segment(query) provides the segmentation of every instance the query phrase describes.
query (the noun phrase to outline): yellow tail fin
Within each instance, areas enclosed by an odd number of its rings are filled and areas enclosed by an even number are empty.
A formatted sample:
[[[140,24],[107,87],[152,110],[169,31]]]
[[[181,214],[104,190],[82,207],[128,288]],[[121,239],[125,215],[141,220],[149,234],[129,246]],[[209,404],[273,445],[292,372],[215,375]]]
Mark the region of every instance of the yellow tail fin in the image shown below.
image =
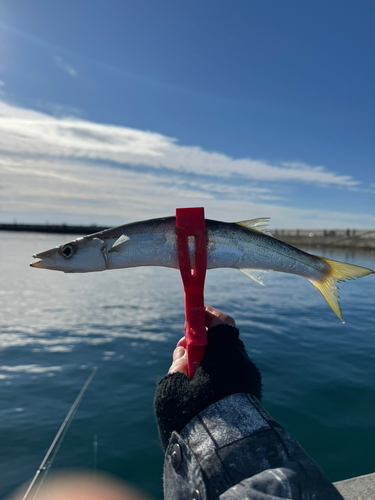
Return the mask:
[[[321,293],[335,313],[344,324],[344,322],[340,305],[338,301],[339,297],[339,289],[337,285],[338,282],[342,282],[346,280],[353,279],[365,276],[374,272],[373,270],[358,266],[328,259],[321,257],[317,257],[329,265],[329,270],[325,277],[321,280],[317,281],[310,280]]]

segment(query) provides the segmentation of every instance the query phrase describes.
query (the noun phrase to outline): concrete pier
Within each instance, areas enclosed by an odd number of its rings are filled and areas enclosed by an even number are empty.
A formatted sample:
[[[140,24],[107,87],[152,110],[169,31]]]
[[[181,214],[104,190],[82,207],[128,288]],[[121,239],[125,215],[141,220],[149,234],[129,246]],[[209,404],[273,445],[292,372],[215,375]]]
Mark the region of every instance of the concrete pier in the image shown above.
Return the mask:
[[[350,479],[345,480],[334,483],[334,485],[338,490],[341,494],[345,500],[375,500],[375,474],[373,473],[367,475],[355,477]]]

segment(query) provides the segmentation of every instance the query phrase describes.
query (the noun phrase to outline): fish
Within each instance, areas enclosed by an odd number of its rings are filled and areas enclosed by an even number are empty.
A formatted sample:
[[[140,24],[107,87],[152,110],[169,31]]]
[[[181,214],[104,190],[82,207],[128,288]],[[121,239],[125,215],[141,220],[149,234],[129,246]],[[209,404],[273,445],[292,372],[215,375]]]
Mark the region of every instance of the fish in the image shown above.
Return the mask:
[[[207,269],[224,268],[233,268],[241,271],[258,283],[263,285],[264,272],[275,271],[298,275],[307,279],[318,289],[339,319],[344,322],[340,305],[338,283],[375,273],[370,269],[313,255],[274,238],[267,228],[269,218],[260,218],[231,223],[205,219],[207,257]],[[81,237],[62,245],[34,255],[35,260],[30,267],[61,271],[65,273],[83,273],[142,266],[160,266],[179,269],[176,226],[176,217],[165,217],[126,224]],[[189,237],[189,256],[194,266],[195,248],[194,238]]]

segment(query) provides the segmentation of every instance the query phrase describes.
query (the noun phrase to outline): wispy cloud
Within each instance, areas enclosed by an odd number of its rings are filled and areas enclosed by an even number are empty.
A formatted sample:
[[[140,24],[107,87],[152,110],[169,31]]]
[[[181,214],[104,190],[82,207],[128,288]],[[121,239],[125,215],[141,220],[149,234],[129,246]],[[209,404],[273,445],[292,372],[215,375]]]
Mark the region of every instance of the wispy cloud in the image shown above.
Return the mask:
[[[23,213],[34,219],[79,222],[116,223],[171,214],[176,207],[205,205],[208,217],[226,220],[233,220],[271,215],[273,227],[340,227],[343,220],[346,227],[364,227],[375,224],[375,216],[296,208],[287,206],[292,184],[350,190],[361,184],[351,176],[341,176],[323,167],[296,163],[271,164],[265,160],[235,159],[221,153],[206,151],[196,146],[181,146],[176,140],[157,133],[95,123],[75,118],[60,118],[0,102],[0,160],[1,182],[0,211],[11,220]]]
[[[55,64],[58,68],[62,70],[68,74],[73,77],[77,77],[78,76],[78,72],[71,66],[67,63],[60,57],[59,56],[55,56],[54,59]]]
[[[14,107],[0,102],[0,148],[11,153],[35,154],[58,157],[72,157],[114,162],[123,165],[141,165],[157,170],[167,169],[175,172],[225,178],[236,177],[253,181],[291,181],[347,187],[355,187],[360,183],[349,176],[343,176],[329,171],[321,166],[311,166],[300,163],[289,163],[271,164],[264,160],[245,158],[235,159],[219,152],[205,151],[197,146],[180,146],[176,139],[152,132],[90,122],[73,118],[58,118],[37,112]]]

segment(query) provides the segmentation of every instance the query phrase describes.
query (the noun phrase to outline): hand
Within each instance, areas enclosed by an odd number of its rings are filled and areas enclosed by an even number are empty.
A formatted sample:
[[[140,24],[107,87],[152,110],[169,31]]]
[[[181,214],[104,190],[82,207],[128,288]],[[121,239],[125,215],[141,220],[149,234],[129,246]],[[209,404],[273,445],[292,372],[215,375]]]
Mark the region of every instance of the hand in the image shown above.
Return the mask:
[[[186,347],[186,337],[182,337],[178,342],[176,348],[173,353],[173,361],[171,366],[168,372],[169,374],[178,372],[188,374],[187,354]],[[211,328],[220,324],[226,324],[235,327],[235,321],[232,317],[225,313],[219,310],[205,304],[205,322],[206,330]]]
[[[201,362],[194,376],[191,381],[187,375],[187,365],[186,344],[184,338],[179,341],[173,355],[173,362],[168,374],[157,384],[154,401],[154,408],[159,434],[164,450],[166,450],[171,435],[173,431],[179,432],[197,415],[209,406],[230,395],[237,393],[246,393],[261,398],[261,377],[260,372],[248,356],[243,343],[239,338],[239,332],[232,317],[211,307],[206,306],[205,322],[207,330],[208,344]]]

